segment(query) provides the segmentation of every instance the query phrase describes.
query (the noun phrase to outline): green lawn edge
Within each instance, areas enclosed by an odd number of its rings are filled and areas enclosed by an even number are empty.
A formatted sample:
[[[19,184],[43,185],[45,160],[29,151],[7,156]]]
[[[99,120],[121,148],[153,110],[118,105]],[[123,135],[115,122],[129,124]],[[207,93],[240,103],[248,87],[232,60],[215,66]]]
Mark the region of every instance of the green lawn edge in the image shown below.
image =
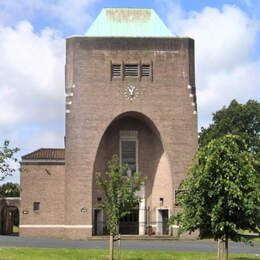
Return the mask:
[[[96,260],[108,259],[108,250],[98,249],[64,249],[30,248],[0,248],[0,260],[6,260],[21,259],[26,260],[35,259],[39,260],[52,259],[60,259],[64,260],[71,259],[75,260],[90,259],[98,259]],[[122,250],[122,255],[121,259],[141,260],[145,259],[154,260],[165,260],[169,259],[174,260],[211,260],[216,259],[216,253],[196,252],[184,252],[162,251],[138,251]],[[230,254],[230,260],[245,260],[249,259],[260,260],[260,255],[254,254]],[[117,250],[115,250],[115,259],[117,259]]]

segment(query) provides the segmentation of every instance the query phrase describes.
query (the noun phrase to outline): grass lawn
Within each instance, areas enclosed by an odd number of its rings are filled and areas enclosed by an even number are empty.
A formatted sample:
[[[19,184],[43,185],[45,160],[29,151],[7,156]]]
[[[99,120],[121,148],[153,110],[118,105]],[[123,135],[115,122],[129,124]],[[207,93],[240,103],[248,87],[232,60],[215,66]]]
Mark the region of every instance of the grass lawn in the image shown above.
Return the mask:
[[[0,260],[19,259],[25,260],[34,259],[44,260],[47,259],[55,259],[59,260],[68,259],[78,260],[89,259],[98,259],[96,260],[108,259],[108,250],[80,249],[41,249],[33,248],[35,249],[27,248],[0,248]],[[182,252],[169,252],[147,251],[122,251],[122,260],[128,259],[137,260],[147,259],[152,260],[165,260],[169,259],[174,260],[174,259],[179,260],[216,260],[216,254],[212,253],[204,253]],[[260,256],[252,254],[251,255],[237,254],[230,254],[230,260],[249,260],[251,259],[260,260]]]

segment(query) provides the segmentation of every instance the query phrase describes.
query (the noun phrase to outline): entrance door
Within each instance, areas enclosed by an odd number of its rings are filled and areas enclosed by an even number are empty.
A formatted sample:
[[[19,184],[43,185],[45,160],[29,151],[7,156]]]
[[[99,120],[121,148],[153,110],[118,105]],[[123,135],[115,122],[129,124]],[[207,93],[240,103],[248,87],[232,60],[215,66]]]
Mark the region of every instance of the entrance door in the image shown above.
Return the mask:
[[[103,233],[103,213],[102,209],[94,209],[93,215],[94,223],[93,231],[93,235],[102,235]]]
[[[169,234],[168,217],[168,213],[169,213],[168,209],[158,209],[158,217],[157,230],[157,234],[160,235],[167,235]]]
[[[133,209],[131,213],[120,219],[119,226],[119,233],[122,234],[139,234],[139,220],[138,222],[139,216],[139,210],[137,209]]]

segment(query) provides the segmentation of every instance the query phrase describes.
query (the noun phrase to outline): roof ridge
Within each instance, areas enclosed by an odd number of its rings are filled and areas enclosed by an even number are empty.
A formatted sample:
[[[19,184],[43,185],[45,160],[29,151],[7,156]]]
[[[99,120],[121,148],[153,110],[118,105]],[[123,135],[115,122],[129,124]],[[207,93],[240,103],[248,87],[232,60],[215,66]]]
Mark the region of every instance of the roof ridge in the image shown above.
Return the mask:
[[[22,160],[30,159],[31,160],[64,160],[65,156],[65,148],[40,148],[28,154],[21,156]]]

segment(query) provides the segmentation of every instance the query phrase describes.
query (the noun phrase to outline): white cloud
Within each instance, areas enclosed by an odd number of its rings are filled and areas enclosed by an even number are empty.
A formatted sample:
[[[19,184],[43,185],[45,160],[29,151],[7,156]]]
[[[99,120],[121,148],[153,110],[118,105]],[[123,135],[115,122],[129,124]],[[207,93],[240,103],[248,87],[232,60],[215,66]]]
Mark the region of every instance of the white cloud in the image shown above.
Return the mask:
[[[251,60],[251,55],[255,47],[257,35],[259,34],[259,21],[251,18],[238,7],[229,5],[225,5],[220,9],[210,7],[206,7],[199,12],[186,12],[175,2],[167,3],[168,9],[168,17],[169,25],[173,32],[181,36],[188,36],[195,39],[196,65],[196,79],[198,102],[199,122],[200,126],[208,124],[212,113],[218,110],[223,106],[229,104],[232,99],[236,99],[241,102],[245,102],[249,99],[259,99],[260,79],[260,56],[254,61]],[[172,8],[178,11],[172,12]]]
[[[86,25],[90,20],[90,9],[94,3],[98,2],[100,0],[76,0],[78,1],[70,0],[14,0],[2,1],[0,0],[0,22],[4,25],[15,24],[22,20],[27,20],[31,21],[36,19],[43,21],[49,25],[54,22],[56,27],[66,28],[67,26],[75,32],[82,32],[86,29]]]
[[[0,26],[0,89],[1,93],[0,98],[0,143],[5,139],[11,140],[11,147],[17,146],[22,149],[18,156],[23,155],[41,147],[63,147],[64,125],[64,76],[65,54],[65,40],[55,31],[47,28],[38,33],[34,33],[33,26],[27,21],[22,21],[15,27]],[[13,177],[7,178],[6,181],[10,181],[19,182],[19,175],[17,172]]]
[[[200,110],[201,124],[210,122],[209,121],[210,114],[221,108],[223,106],[229,104],[232,99],[235,99],[243,103],[250,99],[260,99],[260,91],[259,93],[260,85],[260,60],[259,61],[245,63],[238,66],[231,70],[221,71],[207,75],[204,80],[206,87],[197,89],[198,101]]]
[[[0,27],[0,51],[1,55],[0,66],[0,88],[1,92],[0,101],[0,126],[30,122],[30,123],[41,122],[60,119],[64,114],[64,75],[65,53],[65,41],[54,31],[50,29],[46,29],[38,34],[34,33],[32,25],[28,22],[21,22],[15,28],[7,27]]]

